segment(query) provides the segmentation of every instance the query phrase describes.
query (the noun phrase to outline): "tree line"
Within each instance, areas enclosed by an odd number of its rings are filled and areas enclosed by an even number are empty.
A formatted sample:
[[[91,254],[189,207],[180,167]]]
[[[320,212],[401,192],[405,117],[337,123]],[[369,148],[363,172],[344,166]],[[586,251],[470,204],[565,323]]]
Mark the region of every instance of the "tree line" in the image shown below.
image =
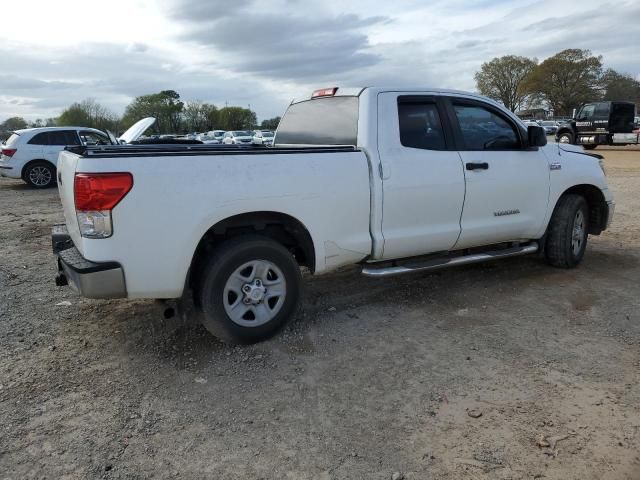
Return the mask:
[[[474,75],[478,92],[498,101],[514,112],[525,110],[542,109],[552,112],[554,116],[570,116],[573,110],[583,103],[602,100],[623,100],[640,104],[640,82],[627,74],[604,68],[602,56],[594,56],[590,50],[576,49],[566,49],[540,62],[535,58],[511,55],[495,58],[482,64],[480,70]]]
[[[121,133],[143,117],[155,117],[156,121],[146,134],[163,134],[170,133],[179,134],[217,130],[240,130],[263,129],[276,130],[280,117],[265,119],[258,125],[256,114],[251,109],[235,106],[227,106],[220,108],[210,103],[197,100],[183,102],[177,91],[165,90],[160,92],[136,97],[125,109],[124,114],[120,117],[93,99],[87,99],[73,104],[64,110],[57,118],[40,119],[30,122],[21,117],[11,117],[0,124],[0,136],[6,137],[9,132],[25,128],[52,126],[79,126],[111,131],[117,134]]]

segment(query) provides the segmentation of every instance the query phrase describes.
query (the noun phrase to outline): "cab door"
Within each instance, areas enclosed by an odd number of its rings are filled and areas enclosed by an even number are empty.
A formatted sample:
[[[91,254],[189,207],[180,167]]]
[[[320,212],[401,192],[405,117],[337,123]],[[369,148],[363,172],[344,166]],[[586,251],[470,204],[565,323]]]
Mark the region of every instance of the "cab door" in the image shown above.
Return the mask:
[[[459,97],[448,97],[446,101],[448,114],[452,124],[456,141],[464,167],[466,191],[461,220],[461,234],[454,248],[459,249],[511,241],[534,239],[541,228],[548,209],[550,169],[549,161],[541,148],[528,146],[524,128],[499,108],[486,102]]]
[[[577,132],[581,133],[592,132],[595,130],[594,121],[595,112],[596,108],[596,104],[584,104],[577,113],[575,118]]]
[[[436,95],[410,95],[388,92],[378,95],[378,147],[381,163],[380,174],[383,186],[382,231],[384,240],[383,259],[390,259],[450,250],[455,244],[460,233],[460,221],[465,191],[464,174],[461,159],[455,148],[449,124],[440,98]]]

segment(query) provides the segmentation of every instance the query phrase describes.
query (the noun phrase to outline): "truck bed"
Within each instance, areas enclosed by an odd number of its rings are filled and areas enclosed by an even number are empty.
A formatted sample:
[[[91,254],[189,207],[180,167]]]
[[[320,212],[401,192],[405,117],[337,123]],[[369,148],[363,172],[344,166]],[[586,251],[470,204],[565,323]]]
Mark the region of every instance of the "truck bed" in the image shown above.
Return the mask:
[[[116,262],[123,266],[128,298],[175,298],[181,296],[196,247],[207,231],[222,221],[239,215],[278,212],[299,221],[309,233],[315,246],[315,269],[319,272],[359,261],[371,254],[370,217],[370,169],[366,154],[352,146],[275,148],[239,145],[125,145],[71,148],[61,153],[58,163],[59,189],[69,233],[74,245],[85,259],[92,262]],[[104,173],[125,172],[132,174],[133,188],[113,210],[113,234],[110,238],[96,239],[81,237],[75,212],[74,185],[76,173]]]
[[[288,154],[315,153],[354,152],[360,150],[353,146],[322,146],[276,147],[267,147],[259,145],[228,145],[218,144],[210,145],[158,144],[156,145],[123,145],[67,147],[67,150],[72,152],[79,156],[87,158],[135,157],[177,156],[226,155],[265,155]]]

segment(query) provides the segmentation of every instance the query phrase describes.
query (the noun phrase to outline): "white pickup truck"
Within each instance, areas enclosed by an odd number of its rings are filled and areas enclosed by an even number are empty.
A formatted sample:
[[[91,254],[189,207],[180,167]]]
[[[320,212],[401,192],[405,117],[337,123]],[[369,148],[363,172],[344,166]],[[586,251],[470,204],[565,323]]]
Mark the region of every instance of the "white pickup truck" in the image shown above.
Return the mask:
[[[315,91],[310,97],[291,103],[277,130],[273,148],[253,146],[113,146],[77,147],[60,153],[57,175],[67,225],[55,225],[52,240],[58,266],[57,284],[70,284],[86,298],[120,298],[191,299],[208,330],[229,342],[254,342],[272,335],[294,314],[301,294],[301,266],[318,275],[348,264],[360,264],[364,275],[380,277],[538,252],[553,266],[568,268],[578,265],[585,251],[588,234],[598,235],[609,226],[615,205],[607,184],[601,156],[585,153],[578,146],[548,143],[542,127],[526,127],[517,117],[492,100],[470,93],[438,89],[332,88]]]

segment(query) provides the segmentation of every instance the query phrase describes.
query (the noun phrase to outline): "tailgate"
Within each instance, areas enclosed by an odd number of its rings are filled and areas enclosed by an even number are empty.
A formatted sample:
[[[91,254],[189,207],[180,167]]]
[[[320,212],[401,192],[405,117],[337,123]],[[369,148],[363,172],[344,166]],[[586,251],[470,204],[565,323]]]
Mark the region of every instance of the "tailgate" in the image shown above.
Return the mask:
[[[59,156],[57,167],[58,187],[60,197],[64,212],[65,220],[68,231],[76,247],[83,253],[81,249],[82,245],[76,214],[74,199],[74,180],[79,156],[69,151],[62,151]]]

